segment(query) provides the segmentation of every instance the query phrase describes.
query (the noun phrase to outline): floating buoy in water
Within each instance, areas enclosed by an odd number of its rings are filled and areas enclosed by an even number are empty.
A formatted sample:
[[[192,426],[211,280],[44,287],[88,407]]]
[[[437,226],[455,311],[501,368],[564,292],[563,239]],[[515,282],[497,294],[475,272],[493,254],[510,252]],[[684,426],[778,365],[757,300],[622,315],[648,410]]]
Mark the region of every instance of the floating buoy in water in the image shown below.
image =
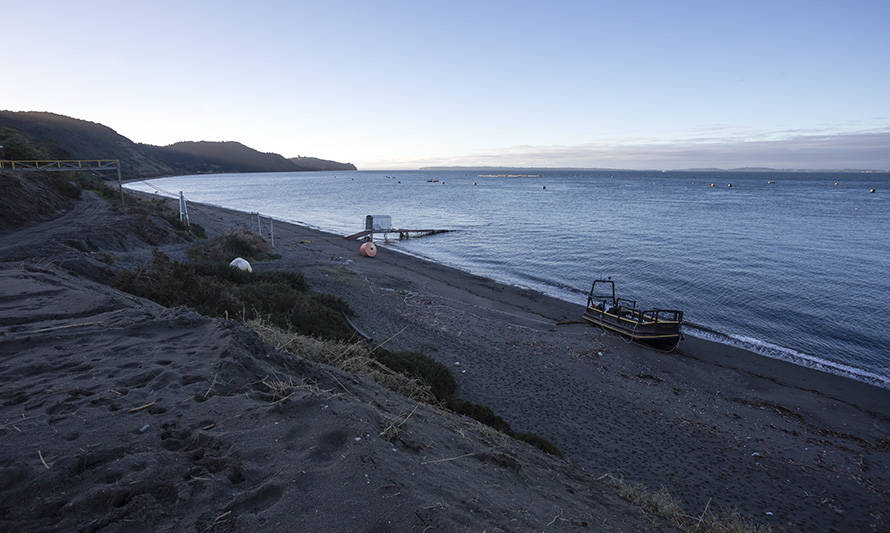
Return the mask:
[[[236,269],[250,273],[252,272],[252,268],[248,261],[240,257],[236,257],[235,259],[230,262],[229,266]]]
[[[373,242],[368,241],[362,244],[360,248],[360,254],[366,257],[373,258],[377,252],[376,247]]]
[[[875,193],[876,191],[876,189],[875,188],[871,188],[869,192],[871,193]]]
[[[542,190],[546,190],[546,186],[542,186]]]
[[[478,184],[475,180],[474,182],[474,186],[477,186]]]
[[[729,188],[732,188],[733,186],[730,182],[728,185]]]
[[[713,184],[712,182],[710,185],[711,188],[714,188],[715,186],[714,182]]]
[[[695,184],[695,182],[696,181],[692,180],[692,184]]]

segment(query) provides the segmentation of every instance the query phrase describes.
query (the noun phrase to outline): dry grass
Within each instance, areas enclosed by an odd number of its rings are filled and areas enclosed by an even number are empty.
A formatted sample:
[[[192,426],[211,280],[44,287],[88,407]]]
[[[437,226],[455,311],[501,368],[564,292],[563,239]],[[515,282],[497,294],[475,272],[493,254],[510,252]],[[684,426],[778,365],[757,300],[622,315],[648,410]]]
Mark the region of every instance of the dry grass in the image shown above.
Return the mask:
[[[416,411],[420,404],[417,404],[407,416],[395,418],[388,417],[387,424],[385,421],[382,426],[383,428],[379,435],[388,440],[392,441],[399,437],[402,426],[407,422]]]
[[[412,400],[432,404],[437,402],[429,386],[417,378],[393,371],[372,357],[372,348],[362,342],[348,342],[323,340],[285,330],[261,319],[255,319],[246,321],[246,326],[256,332],[263,340],[279,349],[307,359],[329,365],[371,380]]]
[[[610,484],[615,487],[620,497],[640,507],[646,511],[668,520],[680,529],[689,533],[771,533],[772,529],[769,525],[759,524],[748,518],[743,517],[735,510],[721,512],[714,509],[709,501],[699,516],[692,516],[684,513],[681,502],[673,497],[664,486],[654,493],[641,484],[628,481],[605,473],[600,479],[607,479]]]
[[[272,399],[272,403],[281,403],[291,398],[298,391],[304,390],[316,394],[332,394],[331,390],[319,388],[316,383],[303,379],[297,384],[290,375],[285,378],[277,376],[267,376],[260,381],[267,388]]]

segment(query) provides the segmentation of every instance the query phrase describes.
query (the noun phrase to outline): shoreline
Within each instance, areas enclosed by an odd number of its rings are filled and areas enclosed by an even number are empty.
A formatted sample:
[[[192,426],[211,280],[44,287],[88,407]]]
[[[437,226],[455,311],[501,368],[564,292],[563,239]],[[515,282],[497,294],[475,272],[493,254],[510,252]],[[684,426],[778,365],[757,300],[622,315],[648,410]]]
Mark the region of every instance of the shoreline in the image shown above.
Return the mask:
[[[890,390],[890,376],[877,375],[871,371],[806,353],[762,339],[746,339],[737,334],[713,329],[709,327],[695,324],[685,324],[684,338],[688,336],[708,343],[744,351],[756,356],[779,361],[799,367],[855,381],[886,390]],[[475,273],[470,270],[417,253],[390,246],[384,241],[374,241],[387,249],[405,256],[424,262],[434,263],[468,275],[486,278],[493,282],[524,291],[532,291],[548,297],[556,299],[583,310],[583,304],[566,299],[557,294],[546,292],[537,288],[500,280]],[[289,224],[335,236],[342,236],[330,230],[302,221],[271,217],[280,224]],[[189,200],[189,203],[216,209],[222,209],[246,215],[251,213],[220,205]],[[128,189],[131,193],[146,194],[150,196],[160,194],[169,199],[177,197],[163,194],[163,190],[153,187],[159,192],[151,193],[134,189]],[[183,176],[164,176],[156,178],[144,179],[131,181],[146,183],[151,180]],[[685,343],[681,340],[680,349],[685,344],[692,344],[697,352],[702,350],[701,343]],[[703,333],[690,332],[690,329],[698,330]]]
[[[274,228],[282,259],[256,265],[258,271],[282,269],[303,272],[312,288],[344,298],[357,312],[356,326],[393,349],[421,351],[450,367],[464,399],[488,406],[516,430],[537,433],[554,442],[569,460],[596,477],[607,474],[630,479],[654,490],[663,485],[693,513],[710,503],[724,509],[732,508],[780,529],[863,529],[869,522],[869,509],[890,504],[890,391],[870,384],[761,355],[728,345],[686,335],[678,353],[663,353],[587,325],[556,326],[556,322],[578,319],[584,306],[531,290],[506,284],[381,246],[375,259],[361,258],[356,243],[339,235],[283,221]],[[215,233],[238,224],[247,229],[250,215],[233,209],[207,206],[203,208]],[[834,502],[839,514],[819,501]]]
[[[846,375],[798,364],[792,361],[759,353],[739,346],[692,335],[685,336],[676,349],[685,355],[710,362],[725,365],[734,366],[739,370],[760,374],[764,368],[772,369],[775,374],[768,372],[765,377],[782,381],[788,385],[804,387],[819,390],[832,390],[834,395],[841,391],[849,393],[859,385],[884,391],[890,400],[890,389]],[[387,250],[400,256],[432,266],[452,271],[456,277],[468,276],[520,293],[525,297],[530,293],[535,293],[538,298],[552,299],[556,305],[568,319],[573,311],[580,317],[583,312],[583,305],[573,302],[527,287],[506,283],[459,268],[389,246],[382,246]],[[274,219],[279,223],[341,239],[347,247],[351,245],[357,249],[351,241],[343,240],[343,236],[321,228],[280,219]],[[223,210],[249,217],[248,212],[217,205],[193,202],[209,208]],[[885,413],[890,417],[890,403]],[[695,340],[685,340],[690,336]],[[645,348],[650,348],[645,345],[638,345]],[[800,376],[794,375],[800,370]],[[846,384],[847,380],[854,384]],[[729,335],[718,331],[722,335]],[[861,398],[862,394],[855,394]]]

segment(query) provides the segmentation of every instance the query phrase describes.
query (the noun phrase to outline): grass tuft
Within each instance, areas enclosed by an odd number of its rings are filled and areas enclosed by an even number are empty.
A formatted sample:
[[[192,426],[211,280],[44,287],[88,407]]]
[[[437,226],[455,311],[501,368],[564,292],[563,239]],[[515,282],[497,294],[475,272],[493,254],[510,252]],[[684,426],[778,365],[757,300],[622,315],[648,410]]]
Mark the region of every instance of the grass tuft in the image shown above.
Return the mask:
[[[673,497],[665,487],[661,487],[658,491],[653,492],[641,484],[628,481],[610,474],[605,474],[602,478],[607,478],[609,483],[616,488],[619,496],[650,513],[657,515],[669,521],[681,530],[690,533],[771,533],[772,529],[769,525],[759,524],[751,519],[742,517],[736,510],[724,511],[715,510],[710,501],[699,516],[691,516],[684,513],[681,501]]]
[[[430,388],[422,379],[395,371],[379,361],[374,355],[373,348],[363,341],[351,342],[321,339],[283,329],[261,318],[257,318],[247,321],[246,326],[254,331],[266,342],[277,348],[310,360],[332,366],[371,380],[412,400],[427,403],[434,403],[436,399]]]

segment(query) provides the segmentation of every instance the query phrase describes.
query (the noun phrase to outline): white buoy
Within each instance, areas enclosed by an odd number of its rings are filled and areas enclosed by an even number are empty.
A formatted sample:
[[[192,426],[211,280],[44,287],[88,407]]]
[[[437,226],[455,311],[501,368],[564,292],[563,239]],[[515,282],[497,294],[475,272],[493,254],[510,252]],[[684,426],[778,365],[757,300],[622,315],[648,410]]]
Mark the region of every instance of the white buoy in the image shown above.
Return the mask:
[[[250,273],[252,272],[252,268],[248,261],[240,257],[238,257],[231,261],[229,265],[231,268],[235,268]]]

